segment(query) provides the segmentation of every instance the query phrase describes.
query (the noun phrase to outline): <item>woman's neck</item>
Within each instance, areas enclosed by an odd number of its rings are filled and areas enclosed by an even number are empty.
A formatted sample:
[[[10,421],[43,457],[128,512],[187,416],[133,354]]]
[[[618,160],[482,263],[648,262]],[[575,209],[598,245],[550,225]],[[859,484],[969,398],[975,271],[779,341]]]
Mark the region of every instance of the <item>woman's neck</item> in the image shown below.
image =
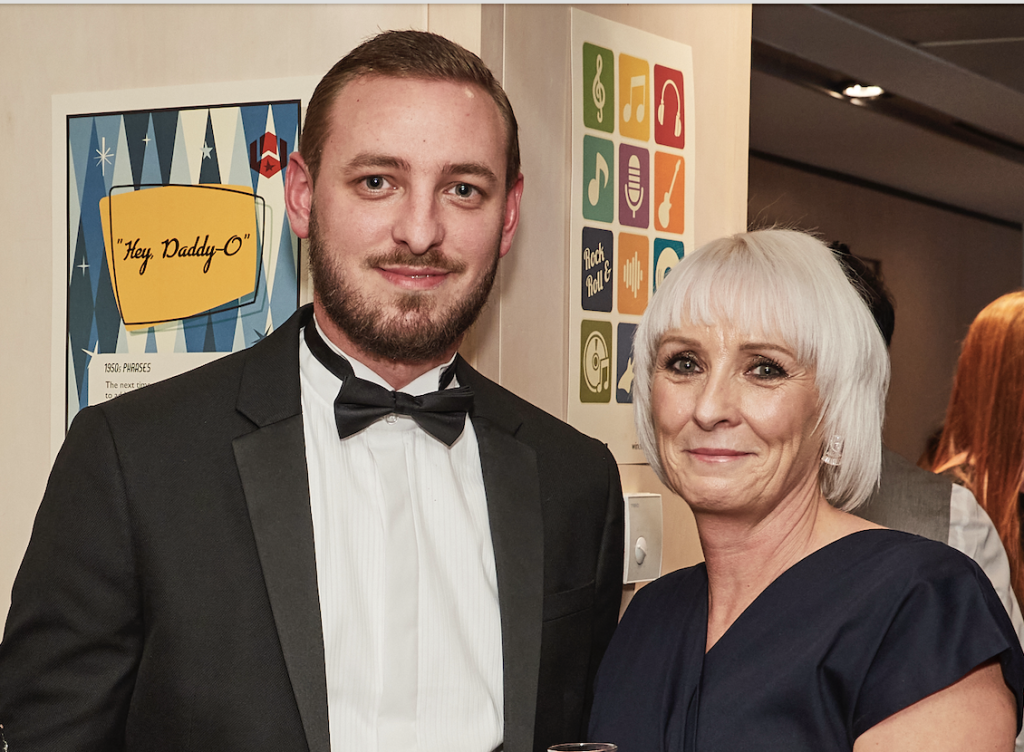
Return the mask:
[[[815,551],[851,533],[879,526],[834,509],[815,489],[814,497],[778,507],[767,517],[754,524],[741,520],[732,520],[725,518],[697,519],[709,579],[709,609],[706,651],[710,649],[750,604],[779,576],[795,564]]]

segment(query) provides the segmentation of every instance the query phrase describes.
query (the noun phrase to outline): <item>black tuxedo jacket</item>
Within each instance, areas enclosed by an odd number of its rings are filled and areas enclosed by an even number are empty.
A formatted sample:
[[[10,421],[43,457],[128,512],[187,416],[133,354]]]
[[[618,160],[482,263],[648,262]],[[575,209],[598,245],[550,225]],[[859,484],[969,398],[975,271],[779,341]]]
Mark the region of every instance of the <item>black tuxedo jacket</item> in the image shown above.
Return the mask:
[[[307,306],[256,346],[181,376],[83,411],[77,416],[54,465],[15,587],[0,654],[0,719],[13,752],[97,751],[330,752],[323,648],[298,379],[298,331],[312,313]],[[472,419],[479,443],[497,571],[503,649],[506,752],[541,750],[551,743],[582,740],[585,733],[594,674],[616,623],[620,599],[623,540],[621,490],[616,466],[606,446],[579,433],[484,378],[460,359],[457,378],[476,392]]]

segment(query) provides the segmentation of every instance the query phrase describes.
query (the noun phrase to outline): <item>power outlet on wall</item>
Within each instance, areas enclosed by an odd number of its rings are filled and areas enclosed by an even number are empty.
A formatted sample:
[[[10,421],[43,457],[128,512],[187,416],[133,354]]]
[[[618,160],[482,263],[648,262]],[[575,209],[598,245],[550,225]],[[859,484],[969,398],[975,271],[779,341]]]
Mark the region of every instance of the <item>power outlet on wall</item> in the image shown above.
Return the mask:
[[[662,500],[661,494],[639,493],[624,494],[625,514],[625,545],[623,575],[624,584],[645,582],[655,579],[661,575],[662,561]]]

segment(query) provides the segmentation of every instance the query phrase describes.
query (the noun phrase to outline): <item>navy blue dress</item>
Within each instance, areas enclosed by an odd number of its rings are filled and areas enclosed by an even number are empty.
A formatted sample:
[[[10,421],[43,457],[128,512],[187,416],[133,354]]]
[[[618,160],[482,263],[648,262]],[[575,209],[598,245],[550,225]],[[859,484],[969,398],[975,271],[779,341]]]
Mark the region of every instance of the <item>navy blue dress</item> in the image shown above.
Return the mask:
[[[987,660],[996,658],[1016,699],[1019,731],[1024,684],[1024,655],[1006,612],[982,570],[971,559],[943,544],[894,530],[867,530],[844,537],[801,560],[771,583],[705,655],[708,589],[706,567],[702,564],[667,575],[639,590],[619,625],[598,673],[589,735],[592,740],[617,743],[620,752],[813,752],[850,751],[857,737],[892,714],[953,683]]]

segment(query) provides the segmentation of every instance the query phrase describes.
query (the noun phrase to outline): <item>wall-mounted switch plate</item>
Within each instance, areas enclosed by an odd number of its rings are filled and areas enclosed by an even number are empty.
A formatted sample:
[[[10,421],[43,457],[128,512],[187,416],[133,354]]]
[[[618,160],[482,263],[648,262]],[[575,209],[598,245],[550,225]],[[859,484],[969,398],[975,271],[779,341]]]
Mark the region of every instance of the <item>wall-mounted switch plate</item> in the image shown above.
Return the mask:
[[[624,584],[643,582],[655,579],[661,575],[662,561],[662,499],[661,494],[633,493],[624,495],[625,511],[625,544],[623,578]]]

